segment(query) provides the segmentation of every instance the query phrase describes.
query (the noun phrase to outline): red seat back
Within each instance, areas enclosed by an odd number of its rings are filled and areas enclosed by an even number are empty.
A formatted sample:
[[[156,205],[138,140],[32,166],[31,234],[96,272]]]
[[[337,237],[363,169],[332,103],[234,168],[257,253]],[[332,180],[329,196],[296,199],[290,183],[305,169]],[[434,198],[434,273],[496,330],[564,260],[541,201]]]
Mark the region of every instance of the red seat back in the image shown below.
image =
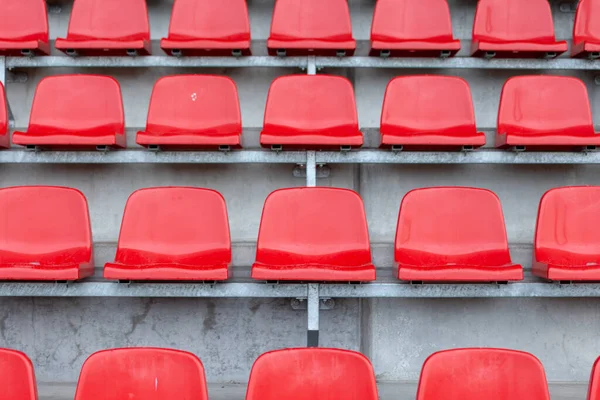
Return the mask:
[[[425,0],[421,1],[407,0],[378,0],[375,7],[371,31],[371,40],[386,41],[412,40],[417,41],[445,42],[454,40],[450,12],[447,0]]]
[[[324,264],[344,266],[359,266],[371,263],[370,246],[367,223],[362,200],[358,194],[350,190],[344,189],[320,187],[316,188],[293,188],[276,190],[267,197],[263,211],[258,238],[256,262],[271,265],[283,265]]]
[[[85,135],[91,136],[109,133],[124,134],[124,115],[120,85],[116,80],[108,76],[88,75],[63,75],[46,77],[40,81],[36,90],[31,112],[28,134],[54,134],[59,133]]]
[[[0,226],[0,264],[19,264],[38,263],[42,265],[57,265],[89,263],[92,257],[92,239],[87,201],[81,192],[73,188],[42,186],[25,186],[0,189],[0,209],[2,214]]]
[[[528,353],[513,350],[480,348],[458,349],[437,352],[430,356],[425,362],[422,369],[417,395],[417,400],[437,400],[441,399],[450,400],[513,400],[517,399],[538,400],[550,400],[547,383],[543,366],[537,358]]]
[[[600,186],[590,186],[588,187],[565,187],[552,189],[545,193],[540,202],[535,239],[535,253],[537,261],[555,265],[585,266],[589,263],[600,263],[600,250],[598,246],[600,242],[600,233],[597,227],[600,222]]]
[[[595,362],[592,369],[588,390],[587,400],[600,400],[600,357]]]
[[[231,247],[227,211],[225,201],[221,194],[213,190],[187,187],[162,187],[137,190],[132,194],[127,202],[123,218],[116,256],[116,263],[146,265],[168,263],[175,263],[193,265],[209,265],[228,264],[231,260]]]
[[[595,135],[586,85],[580,80],[576,78],[560,76],[517,76],[509,79],[504,85],[501,96],[499,109],[497,130],[499,135],[506,134],[559,134],[563,136],[586,136]]]
[[[154,400],[175,399],[198,400],[208,400],[207,389],[204,370],[202,363],[196,356],[190,353],[176,350],[153,348],[127,348],[100,351],[91,355],[83,365],[77,386],[75,400],[114,400],[135,399]]]
[[[49,39],[48,21],[45,0],[2,0],[0,3],[0,41],[34,41],[38,40],[47,43]]]
[[[600,1],[594,0],[581,0],[578,5],[575,19],[573,35],[573,40],[575,44],[582,42],[600,43],[600,18],[598,18],[600,11]]]
[[[473,104],[471,93],[468,83],[462,78],[447,76],[419,75],[398,77],[390,81],[386,90],[382,110],[380,130],[382,134],[399,135],[404,135],[412,133],[435,133],[453,136],[468,136],[477,134]]]
[[[194,133],[215,137],[232,134],[241,135],[242,130],[241,115],[237,88],[235,82],[228,77],[207,75],[178,75],[164,77],[158,80],[153,90],[148,113],[147,132],[159,135],[163,134]]]
[[[97,39],[116,40],[150,40],[150,32],[146,0],[75,0],[72,9],[67,35],[68,40],[93,40]]]
[[[0,400],[37,400],[37,390],[33,364],[25,354],[19,351],[7,349],[0,349],[0,383],[2,388],[0,391]]]
[[[431,266],[451,264],[481,266],[499,266],[511,263],[503,215],[500,201],[494,193],[488,190],[464,187],[438,187],[432,188],[416,189],[408,192],[402,201],[399,214],[395,245],[395,259],[399,264]]]
[[[170,21],[169,34],[169,40],[185,40],[208,39],[226,41],[241,41],[250,39],[250,27],[246,0],[219,0],[217,4],[211,0],[175,0]]]
[[[345,350],[321,348],[304,348],[300,349],[287,349],[269,352],[262,355],[255,361],[249,378],[246,400],[377,400],[378,396],[373,368],[369,360],[360,353]]]
[[[477,5],[473,29],[473,40],[500,43],[513,42],[552,43],[556,42],[555,38],[554,27],[550,5],[547,0],[533,0],[529,1],[513,0],[480,0]]]

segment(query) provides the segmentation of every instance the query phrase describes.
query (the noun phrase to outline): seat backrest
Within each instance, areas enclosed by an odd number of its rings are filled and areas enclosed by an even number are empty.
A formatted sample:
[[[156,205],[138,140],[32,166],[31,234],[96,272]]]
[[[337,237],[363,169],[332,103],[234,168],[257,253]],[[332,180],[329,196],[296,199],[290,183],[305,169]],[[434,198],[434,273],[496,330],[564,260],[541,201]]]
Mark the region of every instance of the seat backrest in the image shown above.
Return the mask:
[[[175,0],[170,21],[169,34],[169,39],[178,40],[211,39],[216,40],[231,41],[250,40],[250,25],[246,0],[220,0],[216,2],[212,0]]]
[[[67,38],[73,40],[93,40],[97,39],[116,40],[150,40],[150,31],[146,0],[74,0],[73,7],[68,28]]]
[[[200,264],[208,265],[227,264],[231,261],[231,247],[227,211],[225,201],[221,194],[213,190],[187,187],[160,187],[137,190],[129,198],[126,205],[119,238],[116,261],[125,264],[146,264],[175,263],[195,265]]]
[[[200,132],[208,134],[227,133],[242,133],[240,108],[237,88],[235,82],[228,77],[207,75],[177,75],[162,77],[156,82],[152,94],[148,114],[147,131],[154,133],[189,133]]]
[[[154,348],[125,348],[106,350],[94,353],[87,359],[83,365],[77,386],[75,400],[112,400],[135,399],[154,400],[175,399],[198,400],[208,400],[207,388],[204,370],[202,363],[196,356],[190,353],[177,350]]]
[[[300,1],[294,0],[277,0],[275,4],[271,26],[270,39],[284,40],[320,39],[334,42],[352,40],[352,29],[349,9],[347,0],[304,0]]]
[[[560,76],[519,76],[508,79],[502,90],[498,116],[498,134],[511,133],[541,133],[577,136],[588,136],[594,134],[594,130],[588,94],[585,84],[577,78]]]
[[[573,35],[573,39],[574,43],[579,43],[585,41],[596,43],[600,42],[600,18],[598,18],[600,11],[600,1],[594,0],[580,0],[577,9],[574,26]]]
[[[332,136],[338,136],[338,132],[358,131],[358,119],[353,87],[350,81],[343,77],[322,75],[292,75],[277,78],[272,83],[268,94],[265,112],[263,131],[277,134],[283,136],[293,136],[299,133],[326,133]]]
[[[593,262],[600,263],[600,252],[597,244],[600,243],[600,233],[597,227],[600,222],[600,186],[563,187],[552,189],[545,193],[540,202],[535,239],[535,254],[538,261],[559,265],[571,265],[584,266],[588,263]]]
[[[471,93],[468,83],[462,78],[446,76],[424,75],[420,76],[405,76],[392,79],[387,86],[384,98],[381,119],[381,133],[395,134],[429,132],[462,135],[476,134],[475,118]]]
[[[478,0],[473,28],[473,40],[495,42],[503,42],[520,41],[540,43],[555,43],[554,27],[551,10],[548,0],[532,0],[528,1],[514,0]]]
[[[436,400],[440,399],[451,400],[513,400],[517,399],[538,400],[550,400],[547,383],[543,366],[536,357],[528,353],[513,350],[482,348],[472,348],[470,349],[457,349],[437,352],[431,355],[425,362],[422,369],[417,394],[417,400]]]
[[[124,115],[121,91],[119,83],[111,77],[95,75],[62,75],[43,78],[38,85],[34,97],[29,124],[28,133],[85,133],[112,132],[120,134],[124,132]]]
[[[73,188],[44,186],[24,186],[0,189],[0,252],[0,263],[14,264],[38,262],[44,265],[59,265],[90,262],[92,253],[92,239],[87,200],[81,192]]]
[[[418,40],[449,41],[453,40],[451,16],[447,0],[378,0],[375,7],[371,31],[371,39],[384,41],[389,40]]]
[[[378,395],[373,368],[369,360],[363,355],[357,352],[337,349],[319,348],[302,348],[300,349],[286,349],[268,352],[260,356],[253,365],[249,379],[246,400],[378,400]]]
[[[600,400],[600,356],[594,363],[592,369],[589,383],[588,390],[587,400]]]
[[[0,388],[0,400],[37,400],[37,390],[33,364],[25,354],[19,351],[0,348]]]
[[[256,260],[260,263],[275,265],[324,264],[345,266],[368,265],[371,261],[369,237],[363,202],[358,193],[345,189],[319,187],[317,188],[305,188],[278,189],[267,197],[264,207],[259,231]]]
[[[43,42],[48,42],[49,38],[48,20],[45,0],[2,0],[0,3],[0,40],[17,41],[39,40]]]
[[[395,245],[395,259],[399,264],[432,266],[449,264],[498,266],[511,263],[507,240],[505,224],[500,201],[494,193],[485,189],[462,187],[433,187],[413,190],[407,193],[401,203],[399,214]]]

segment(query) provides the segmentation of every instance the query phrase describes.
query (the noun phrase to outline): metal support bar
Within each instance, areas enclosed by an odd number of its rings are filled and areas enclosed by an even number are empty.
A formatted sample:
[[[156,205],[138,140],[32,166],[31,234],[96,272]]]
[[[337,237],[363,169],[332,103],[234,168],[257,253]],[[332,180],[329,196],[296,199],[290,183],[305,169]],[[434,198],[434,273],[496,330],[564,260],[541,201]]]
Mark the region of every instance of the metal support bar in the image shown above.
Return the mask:
[[[4,56],[0,56],[0,84],[1,82],[3,86],[6,86],[6,57]]]
[[[306,187],[312,187],[316,186],[316,172],[317,168],[316,163],[316,152],[313,150],[306,151],[307,162],[306,160]]]
[[[307,347],[318,347],[319,343],[319,318],[320,308],[319,285],[318,283],[308,283],[307,304]]]
[[[317,70],[316,67],[316,56],[308,56],[307,65],[307,74],[310,75],[316,75]]]

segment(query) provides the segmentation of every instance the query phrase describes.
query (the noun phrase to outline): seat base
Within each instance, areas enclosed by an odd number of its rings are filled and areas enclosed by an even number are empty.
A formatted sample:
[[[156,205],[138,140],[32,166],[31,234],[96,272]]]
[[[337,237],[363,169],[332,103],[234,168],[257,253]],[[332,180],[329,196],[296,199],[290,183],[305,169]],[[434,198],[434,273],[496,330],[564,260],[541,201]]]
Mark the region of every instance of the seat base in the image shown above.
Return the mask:
[[[74,50],[78,56],[124,56],[133,55],[128,53],[129,50],[135,51],[138,56],[151,55],[151,42],[148,40],[134,40],[128,41],[106,40],[74,40],[57,38],[54,46],[59,50],[71,55],[66,51]]]
[[[238,41],[222,41],[206,39],[176,40],[165,38],[160,41],[160,46],[167,55],[175,55],[172,50],[180,50],[179,56],[232,56],[234,51],[240,51],[241,56],[251,56],[250,40]]]
[[[521,265],[515,264],[511,264],[499,266],[448,265],[419,266],[399,264],[397,270],[397,278],[404,281],[443,282],[487,282],[510,281],[518,281],[523,279],[523,269]]]
[[[471,56],[476,57],[486,57],[486,53],[495,53],[494,58],[546,58],[549,53],[554,53],[555,57],[567,51],[568,47],[566,41],[562,41],[553,43],[512,42],[500,43],[480,41],[472,41]]]
[[[6,149],[10,148],[10,141],[8,132],[3,134],[0,134],[0,149]]]
[[[32,264],[0,264],[0,281],[14,280],[25,281],[72,281],[81,279],[93,275],[94,271],[94,266],[90,263],[85,264],[46,265]]]
[[[159,135],[146,132],[137,132],[136,143],[145,147],[156,145],[165,148],[214,149],[223,146],[228,146],[236,149],[241,147],[240,133],[236,134],[218,135],[210,135],[187,133],[163,134]]]
[[[117,148],[126,148],[126,138],[124,134],[111,134],[88,136],[73,134],[57,134],[33,135],[26,132],[14,132],[13,137],[13,143],[18,145],[27,146],[36,146],[54,148],[61,148],[80,149],[94,148],[97,146],[107,146]]]
[[[268,54],[272,56],[278,56],[278,50],[285,50],[287,56],[305,56],[309,55],[322,56],[334,56],[338,55],[338,51],[344,51],[346,56],[353,56],[356,48],[356,43],[355,39],[342,41],[328,41],[316,39],[300,40],[283,40],[267,39]]]
[[[360,131],[354,132],[350,132],[346,135],[342,136],[328,136],[324,134],[298,134],[293,136],[287,135],[279,135],[268,133],[262,131],[260,137],[260,142],[262,147],[282,146],[285,148],[304,149],[338,149],[343,146],[356,147],[361,147],[363,144],[363,137]]]
[[[587,136],[568,136],[559,134],[547,135],[529,135],[507,134],[496,134],[495,147],[503,149],[519,146],[524,146],[528,149],[541,150],[580,150],[587,146],[600,146],[600,134]]]
[[[532,270],[534,275],[550,281],[600,281],[600,265],[573,266],[555,265],[538,262],[534,262]]]
[[[227,264],[217,265],[193,265],[171,264],[129,265],[114,263],[106,263],[104,270],[104,276],[106,279],[123,280],[132,280],[141,281],[145,280],[160,281],[222,281],[229,279],[229,270]]]
[[[375,280],[376,276],[375,266],[371,264],[344,267],[335,265],[312,264],[294,265],[271,265],[260,263],[253,263],[251,277],[256,280],[277,281],[318,281],[365,282]]]
[[[483,146],[486,142],[485,133],[479,132],[475,135],[455,136],[435,134],[425,133],[401,135],[395,134],[388,134],[382,133],[382,139],[380,147],[385,148],[389,148],[393,146],[401,146],[407,150],[435,150],[439,151],[449,149],[462,149],[462,147],[469,146],[476,148]]]
[[[50,46],[49,42],[45,42],[37,40],[23,41],[10,41],[0,40],[0,56],[21,56],[38,55],[38,56],[50,54]],[[32,54],[24,54],[22,50],[30,51]]]
[[[459,40],[455,40],[446,42],[411,41],[391,41],[371,40],[371,49],[369,55],[377,57],[382,56],[382,51],[387,53],[387,57],[441,57],[444,51],[444,57],[455,56],[461,47]]]

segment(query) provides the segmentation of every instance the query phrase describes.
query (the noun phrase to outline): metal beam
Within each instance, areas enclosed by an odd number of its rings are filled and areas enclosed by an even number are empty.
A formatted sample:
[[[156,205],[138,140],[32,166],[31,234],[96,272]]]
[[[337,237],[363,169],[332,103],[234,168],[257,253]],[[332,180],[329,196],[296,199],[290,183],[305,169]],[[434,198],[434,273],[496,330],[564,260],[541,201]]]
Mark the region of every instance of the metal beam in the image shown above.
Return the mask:
[[[307,312],[307,347],[318,347],[319,343],[319,318],[320,308],[319,283],[308,283]]]

